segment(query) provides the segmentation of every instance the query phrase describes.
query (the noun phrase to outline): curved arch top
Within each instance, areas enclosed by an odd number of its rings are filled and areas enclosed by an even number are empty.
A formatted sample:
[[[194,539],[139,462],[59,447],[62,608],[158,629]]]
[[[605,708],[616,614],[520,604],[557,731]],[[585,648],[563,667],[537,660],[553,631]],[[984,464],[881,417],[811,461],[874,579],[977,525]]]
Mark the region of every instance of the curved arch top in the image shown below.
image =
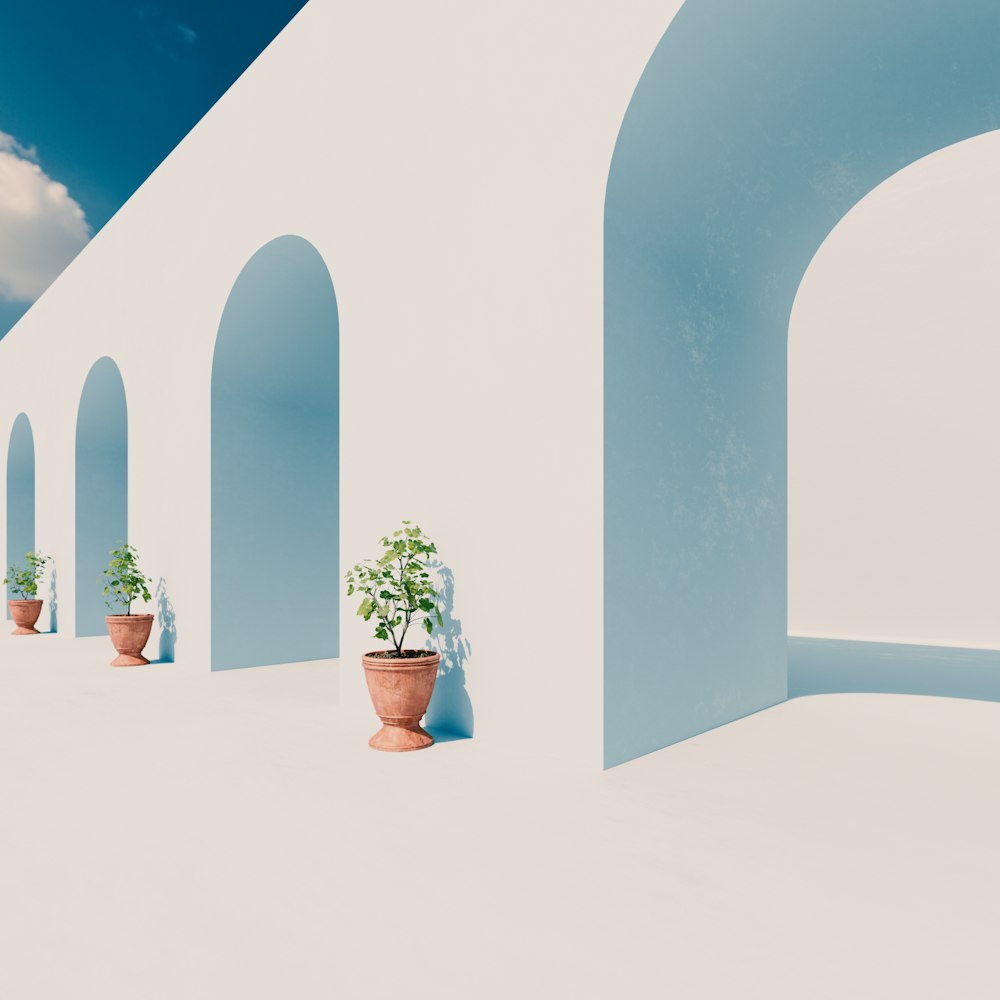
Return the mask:
[[[339,321],[334,285],[321,255],[311,243],[298,236],[282,236],[264,245],[247,263],[234,283],[220,322],[212,369],[212,668],[217,670],[334,657],[339,649]]]
[[[6,492],[7,510],[5,571],[12,564],[21,564],[27,553],[35,550],[35,450],[32,430],[29,418],[22,412],[16,417],[12,426],[7,453]],[[7,593],[8,599],[13,597],[8,584]]]
[[[613,157],[605,204],[605,760],[610,766],[771,705],[786,698],[786,337],[791,304],[808,262],[836,222],[869,190],[909,163],[951,143],[994,129],[1000,104],[1000,7],[989,0],[899,0],[826,2],[822,0],[687,0],[655,50],[627,110]]]
[[[106,632],[105,616],[108,612],[102,593],[101,575],[108,564],[110,551],[128,540],[128,424],[125,388],[118,366],[109,356],[97,360],[90,370],[81,393],[76,426],[76,548],[75,599],[77,636],[101,635]]]

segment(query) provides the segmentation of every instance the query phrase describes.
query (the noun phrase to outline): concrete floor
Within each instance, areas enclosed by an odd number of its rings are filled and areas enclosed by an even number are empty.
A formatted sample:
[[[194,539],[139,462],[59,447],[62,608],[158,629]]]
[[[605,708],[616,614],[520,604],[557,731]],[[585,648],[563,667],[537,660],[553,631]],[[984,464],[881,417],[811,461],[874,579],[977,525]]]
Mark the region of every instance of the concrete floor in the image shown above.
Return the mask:
[[[1000,929],[1000,704],[913,696],[843,694],[801,698],[604,774],[565,773],[501,761],[479,736],[406,756],[369,752],[370,721],[337,705],[336,667],[318,663],[208,675],[166,666],[112,671],[107,639],[1,638],[0,643],[0,996],[15,998],[294,998],[715,998],[993,998],[1000,995],[996,942]]]

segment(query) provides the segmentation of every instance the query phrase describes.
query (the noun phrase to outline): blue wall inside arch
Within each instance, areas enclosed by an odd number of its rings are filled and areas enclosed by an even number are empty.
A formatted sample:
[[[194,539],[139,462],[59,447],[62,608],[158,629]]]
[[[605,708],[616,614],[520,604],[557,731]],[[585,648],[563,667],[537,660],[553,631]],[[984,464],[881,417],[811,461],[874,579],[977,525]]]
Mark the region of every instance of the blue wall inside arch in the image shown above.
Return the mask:
[[[605,762],[609,767],[755,711],[786,698],[786,337],[792,300],[810,259],[840,217],[877,184],[924,154],[1000,126],[1000,5],[992,0],[757,0],[687,0],[655,50],[625,115],[612,162],[605,207]]]
[[[318,251],[304,239],[285,235],[266,244],[248,261],[231,291],[220,323],[212,375],[212,668],[216,670],[333,657],[339,653],[339,332],[337,304],[330,275]]]
[[[128,457],[127,408],[124,386],[117,364],[104,356],[90,370],[81,395],[76,428],[76,563],[75,588],[77,636],[101,635],[106,632],[105,616],[110,612],[102,595],[104,571],[108,564],[110,551],[128,540]]]
[[[8,448],[6,485],[7,493],[6,560],[4,571],[12,564],[22,565],[27,553],[35,550],[35,456],[32,429],[27,415],[22,413],[17,416],[12,427]],[[8,584],[7,600],[15,597]]]

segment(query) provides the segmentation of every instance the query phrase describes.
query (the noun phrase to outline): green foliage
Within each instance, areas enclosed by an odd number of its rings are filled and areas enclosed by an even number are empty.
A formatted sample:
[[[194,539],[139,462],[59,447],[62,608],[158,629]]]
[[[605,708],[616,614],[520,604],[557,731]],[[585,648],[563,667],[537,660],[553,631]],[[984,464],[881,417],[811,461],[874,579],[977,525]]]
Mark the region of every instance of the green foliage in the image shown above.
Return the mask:
[[[111,561],[104,573],[106,584],[102,592],[105,597],[111,599],[104,602],[112,612],[117,604],[126,607],[125,614],[131,614],[131,602],[141,596],[146,603],[152,599],[147,585],[151,582],[139,571],[137,552],[128,542],[111,551]]]
[[[10,585],[12,592],[20,595],[21,600],[33,599],[37,597],[38,587],[38,582],[49,559],[37,552],[28,552],[26,556],[26,563],[20,567],[12,563],[8,570],[8,575],[3,581],[4,585]]]
[[[438,593],[432,584],[426,556],[436,553],[436,547],[417,526],[411,526],[411,521],[403,521],[401,529],[379,540],[385,551],[377,560],[366,560],[354,566],[346,575],[348,597],[358,592],[364,596],[356,613],[367,621],[376,618],[375,638],[392,642],[397,654],[401,654],[406,634],[411,625],[419,625],[430,636],[435,626],[442,627],[442,615],[437,601]]]

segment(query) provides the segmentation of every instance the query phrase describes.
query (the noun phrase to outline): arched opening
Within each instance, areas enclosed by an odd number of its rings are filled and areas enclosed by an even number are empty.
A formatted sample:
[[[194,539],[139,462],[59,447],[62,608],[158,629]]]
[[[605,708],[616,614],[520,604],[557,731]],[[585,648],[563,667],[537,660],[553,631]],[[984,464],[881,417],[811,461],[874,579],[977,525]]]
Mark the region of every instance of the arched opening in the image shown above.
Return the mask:
[[[993,528],[1000,503],[997,373],[1000,368],[1000,346],[995,319],[996,232],[1000,222],[1000,131],[951,145],[902,169],[859,201],[834,228],[810,262],[796,295],[789,326],[788,418],[789,696],[842,692],[882,692],[1000,701],[1000,577],[1000,534]]]
[[[21,412],[15,420],[10,435],[7,459],[6,502],[7,510],[5,571],[12,564],[21,564],[27,553],[35,550],[35,456],[32,429],[27,415]],[[8,584],[7,599],[14,597]]]
[[[102,593],[101,575],[108,564],[110,551],[128,539],[128,441],[126,396],[120,371],[113,360],[104,356],[94,364],[88,375],[81,396],[76,427],[76,571],[75,576],[76,636],[102,635],[106,630],[105,616],[108,612]]]
[[[947,145],[995,128],[992,110],[1000,99],[1000,9],[984,0],[915,7],[904,0],[826,4],[779,0],[749,6],[737,0],[687,0],[654,52],[627,110],[613,157],[605,207],[605,762],[609,767],[784,700],[787,693],[786,421],[788,320],[796,291],[810,259],[838,220],[866,193],[907,164]]]
[[[266,244],[247,263],[234,284],[221,318],[212,371],[212,549],[212,670],[217,670],[336,657],[339,652],[339,329],[337,304],[331,277],[318,251],[303,238],[285,235]]]
[[[1000,222],[1000,132],[992,132],[947,147],[904,168],[868,194],[833,229],[811,261],[797,292],[789,326],[789,633],[793,636],[951,647],[1000,648],[1000,575],[1000,533],[994,528],[1000,501],[997,374],[1000,364],[995,305],[996,235]]]

